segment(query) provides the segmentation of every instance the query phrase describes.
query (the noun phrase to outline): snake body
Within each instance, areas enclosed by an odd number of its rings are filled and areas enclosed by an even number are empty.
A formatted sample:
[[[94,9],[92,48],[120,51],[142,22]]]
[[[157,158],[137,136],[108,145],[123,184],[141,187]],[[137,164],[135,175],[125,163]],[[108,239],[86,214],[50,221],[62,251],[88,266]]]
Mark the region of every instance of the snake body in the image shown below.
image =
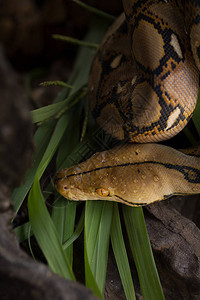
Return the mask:
[[[199,72],[194,62],[190,48],[188,36],[186,35],[183,16],[178,6],[174,2],[154,1],[124,1],[127,23],[122,15],[110,29],[104,39],[94,59],[89,80],[89,97],[92,111],[97,121],[104,130],[119,139],[124,139],[128,141],[141,143],[160,141],[176,135],[188,122],[196,104],[199,81]]]
[[[179,0],[129,0],[123,1],[124,13],[114,23],[106,34],[94,58],[88,82],[90,107],[95,118],[103,129],[117,139],[137,143],[151,143],[168,139],[180,132],[190,119],[196,104],[199,85],[200,55],[200,0],[185,1]],[[128,144],[93,156],[87,161],[71,168],[62,170],[58,173],[55,181],[57,190],[65,197],[72,200],[93,200],[102,199],[122,202],[129,205],[145,205],[155,201],[165,199],[175,194],[183,194],[200,193],[200,159],[165,146],[154,144]]]

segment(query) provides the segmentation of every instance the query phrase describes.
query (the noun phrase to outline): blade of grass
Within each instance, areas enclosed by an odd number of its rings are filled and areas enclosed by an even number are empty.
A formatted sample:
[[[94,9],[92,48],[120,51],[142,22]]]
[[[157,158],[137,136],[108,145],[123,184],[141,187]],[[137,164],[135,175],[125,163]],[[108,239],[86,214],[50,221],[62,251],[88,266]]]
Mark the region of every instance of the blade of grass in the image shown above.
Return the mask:
[[[39,183],[39,178],[40,177],[36,176],[33,185],[29,194],[28,203],[29,216],[33,232],[35,237],[47,260],[49,266],[52,271],[68,279],[75,280],[75,278],[70,265],[63,249],[58,235],[54,225],[47,210],[40,188]]]
[[[44,124],[41,125],[37,130],[34,136],[34,140],[36,149],[36,152],[33,158],[33,166],[27,173],[25,179],[25,183],[21,186],[15,189],[12,196],[13,197],[15,213],[16,211],[17,213],[22,204],[30,189],[33,183],[35,174],[46,149],[52,134],[57,122],[56,120],[50,120]],[[60,93],[58,95],[55,101],[55,102],[59,102],[63,100],[66,96],[68,92],[67,88]]]
[[[31,226],[29,222],[26,223],[15,228],[14,229],[15,232],[17,236],[19,243],[20,243],[27,239],[27,238],[30,232],[30,236],[31,234],[31,229],[30,231]]]
[[[73,86],[66,83],[62,81],[58,80],[54,81],[45,81],[40,83],[40,86],[48,87],[51,86],[58,86],[62,87],[73,88]]]
[[[84,98],[80,103],[71,109],[72,114],[76,115],[76,119],[73,117],[66,132],[66,136],[63,137],[61,146],[59,148],[56,160],[57,170],[61,168],[63,160],[65,160],[77,143],[78,143],[80,134],[80,123],[82,114],[83,102]],[[61,204],[57,202],[54,205],[52,209],[52,218],[55,223],[59,223],[60,225],[59,231],[62,237],[62,242],[68,239],[73,235],[74,229],[75,220],[76,212],[76,207],[77,203],[68,201],[62,197],[63,200],[60,199]],[[73,260],[73,246],[72,244],[66,248],[66,253],[69,260],[72,266]],[[67,136],[71,137],[70,140],[66,138]],[[72,164],[68,165],[64,165],[65,168]],[[62,209],[59,209],[61,205],[62,207]],[[62,219],[62,224],[60,223]]]
[[[51,135],[53,130],[56,123],[55,121],[51,121],[47,123],[40,126],[36,132],[34,139],[37,151],[34,156],[33,159],[33,163],[34,161],[33,167],[27,172],[25,182],[23,185],[17,188],[13,191],[13,195],[12,195],[14,203],[14,209],[16,213],[17,213],[21,206],[31,187],[33,183],[36,172],[47,146]]]
[[[86,283],[86,287],[90,288],[91,290],[92,288],[93,293],[101,299],[105,299],[104,298],[101,292],[100,291],[98,286],[91,269],[89,261],[87,254],[87,251],[84,251],[84,255],[85,269],[85,273],[87,274]],[[85,238],[84,236],[84,240],[85,242]]]
[[[85,102],[85,114],[83,122],[82,130],[80,140],[80,142],[82,142],[86,133],[87,128],[88,124],[89,107],[88,97]]]
[[[66,99],[61,102],[56,103],[31,111],[32,119],[33,119],[33,123],[43,122],[53,117],[57,118],[61,116],[64,112],[68,110],[74,105],[78,102],[86,95],[87,91],[88,90],[84,87],[82,87],[82,88],[74,93]]]
[[[71,120],[67,129],[66,134],[63,138],[60,145],[56,159],[56,166],[57,170],[60,170],[60,168],[68,167],[76,163],[78,163],[78,161],[74,161],[74,160],[69,163],[68,164],[64,163],[69,155],[70,155],[75,148],[79,142],[80,138],[80,126],[82,118],[84,103],[86,99],[87,98],[83,98],[80,102],[71,109],[71,114],[77,117],[75,118],[71,118]],[[68,137],[70,137],[70,142],[68,138]]]
[[[104,290],[106,273],[108,253],[109,246],[110,232],[112,218],[113,202],[100,202],[86,201],[85,222],[85,238],[84,242],[85,246],[86,257],[88,260],[85,265],[86,286],[94,289],[89,280],[88,275],[91,271],[100,290],[101,294],[103,294]],[[90,267],[89,271],[87,263]]]
[[[84,220],[85,212],[83,212],[80,218],[76,228],[72,236],[64,242],[63,247],[63,249],[66,249],[79,237],[83,230],[84,226]]]
[[[51,36],[54,37],[52,38],[59,40],[67,42],[74,44],[80,45],[83,46],[90,48],[92,48],[97,49],[99,45],[95,43],[91,42],[87,42],[83,40],[81,40],[67,36],[55,34]]]
[[[47,211],[41,191],[39,185],[39,180],[45,170],[56,150],[69,122],[69,113],[62,116],[58,121],[55,128],[50,140],[47,148],[39,164],[32,188],[29,194],[28,202],[29,216],[33,232],[48,262],[51,269],[55,272],[67,278],[74,278],[70,269],[70,265],[68,261],[63,264],[66,259],[65,255],[63,256],[64,251],[63,249],[54,225]],[[53,239],[54,244],[50,246],[50,241]],[[55,251],[51,254],[51,250],[52,246]],[[56,257],[56,251],[61,254]],[[44,237],[46,234],[46,240]]]
[[[106,274],[107,266],[108,254],[110,238],[110,231],[112,219],[113,207],[113,203],[111,202],[105,202],[104,205],[101,218],[100,225],[98,233],[98,238],[96,248],[96,255],[95,277],[98,283],[98,285],[103,294],[105,286]]]
[[[65,198],[61,197],[60,198],[55,204],[53,207],[51,216],[57,230],[59,236],[62,243],[68,239],[73,235],[76,212],[76,207],[77,203],[75,202],[70,202],[65,199]],[[65,252],[67,256],[69,262],[72,268],[73,258],[73,249],[72,245],[69,247],[65,247]]]
[[[88,48],[84,47],[80,47],[78,51],[78,53],[76,61],[74,65],[73,72],[71,76],[71,80],[68,82],[74,87],[73,91],[75,91],[81,87],[82,85],[87,84],[89,74],[94,54],[96,50],[97,49]],[[107,20],[104,20],[101,18],[96,17],[96,18],[92,20],[89,32],[88,33],[85,37],[85,41],[90,40],[97,44],[99,44],[102,39],[104,35],[106,30],[111,22]]]
[[[32,257],[36,262],[36,259],[32,248],[31,241],[31,226],[30,226],[28,234],[28,239],[27,237],[28,242],[29,250]]]
[[[61,210],[65,210],[66,203],[69,202],[66,199],[59,195],[58,198],[59,196],[58,200],[56,200],[54,204],[53,204],[51,216],[52,220],[53,221],[59,237],[61,241],[62,243],[63,241],[63,233],[65,218],[65,214],[61,214],[60,211]]]
[[[40,179],[47,166],[51,160],[55,152],[58,147],[60,142],[67,127],[69,123],[70,119],[70,113],[69,111],[61,117],[58,121],[55,128],[45,152],[39,165],[37,171],[39,178]]]
[[[77,4],[91,12],[94,13],[99,16],[110,20],[113,21],[117,18],[116,17],[102,11],[97,9],[96,8],[86,4],[81,1],[77,0],[73,0],[73,2],[77,3]]]
[[[146,229],[143,213],[142,207],[134,208],[123,205],[123,214],[128,235],[129,241],[133,255],[137,270],[141,288],[144,300],[164,300],[164,297],[158,274],[153,256],[151,247]]]
[[[36,123],[43,122],[51,118],[56,116],[63,108],[68,103],[68,99],[66,99],[65,102],[53,103],[55,104],[48,105],[41,108],[39,108],[35,110],[31,111],[31,115],[32,117],[33,123]]]
[[[120,219],[117,202],[112,205],[114,206],[112,223],[111,230],[111,241],[114,254],[117,264],[119,273],[124,289],[125,294],[127,300],[134,300],[136,299],[135,294],[134,287],[131,274],[129,263],[125,246],[122,232]]]
[[[32,84],[33,80],[37,78],[37,79],[42,76],[45,76],[46,72],[45,68],[36,68],[27,73],[27,74],[25,78],[24,86],[26,93],[27,97],[30,99],[32,106],[32,107],[37,108],[40,106],[38,102],[38,101],[35,100],[33,95],[32,94]]]
[[[34,165],[31,170],[27,174],[27,178],[26,176],[25,184],[14,190],[13,196],[15,207],[16,212],[18,211],[22,203],[29,191],[33,183],[34,179],[37,169],[47,147],[49,141],[52,134],[53,128],[55,126],[55,122],[50,121],[50,122],[44,124],[39,127],[35,135],[35,141],[37,152],[34,161]],[[76,130],[79,132],[79,122],[75,122],[73,117],[69,125],[70,129],[68,132],[68,128],[66,134],[63,138],[64,142],[62,142],[61,147],[58,152],[57,159],[57,165],[58,165],[57,169],[60,169],[62,166],[65,167],[72,165],[66,160],[66,156],[70,153],[77,143],[79,139],[79,133],[76,134]],[[14,229],[16,233],[20,243],[27,238],[28,228],[30,227],[30,223],[28,222]],[[64,217],[59,209],[60,214],[54,215],[54,207],[52,207],[52,213],[53,221],[58,224],[59,229],[57,228],[59,232],[67,230],[64,225],[64,223],[61,225],[65,228],[61,228],[60,222]],[[50,184],[46,191],[48,192],[45,198],[49,197],[49,193],[55,192],[54,185]],[[56,202],[55,208],[57,212],[60,205]],[[76,157],[72,158],[74,159],[69,159],[69,162],[76,162]],[[66,139],[66,135],[67,136],[71,136],[70,142]],[[66,204],[67,200],[62,198]],[[77,109],[75,106],[75,110],[77,113]],[[64,210],[63,213],[65,215]],[[80,114],[81,116],[81,109]],[[77,158],[80,159],[80,157]]]

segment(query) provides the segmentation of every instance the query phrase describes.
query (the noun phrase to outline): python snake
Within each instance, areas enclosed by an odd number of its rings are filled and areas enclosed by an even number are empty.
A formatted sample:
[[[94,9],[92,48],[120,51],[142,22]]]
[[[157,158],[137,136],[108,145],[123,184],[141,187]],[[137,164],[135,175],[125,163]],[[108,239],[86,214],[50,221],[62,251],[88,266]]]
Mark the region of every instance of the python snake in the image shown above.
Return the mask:
[[[145,205],[159,200],[163,200],[173,195],[200,193],[200,158],[194,153],[185,154],[170,147],[152,143],[168,139],[180,132],[191,118],[197,100],[199,85],[200,55],[200,0],[183,1],[179,0],[123,0],[124,13],[115,21],[106,34],[94,58],[88,82],[90,108],[97,122],[105,131],[117,139],[126,141],[127,143],[107,151],[94,154],[90,159],[76,166],[65,169],[57,173],[55,180],[56,189],[65,197],[72,200],[111,200],[134,206]]]

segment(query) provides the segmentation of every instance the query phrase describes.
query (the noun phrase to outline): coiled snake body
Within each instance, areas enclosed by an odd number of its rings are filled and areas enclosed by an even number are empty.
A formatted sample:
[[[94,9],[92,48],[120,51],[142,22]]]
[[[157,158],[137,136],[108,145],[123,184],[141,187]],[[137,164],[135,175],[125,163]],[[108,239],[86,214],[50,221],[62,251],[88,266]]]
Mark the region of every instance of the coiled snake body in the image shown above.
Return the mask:
[[[57,175],[55,182],[57,190],[65,197],[72,200],[89,200],[102,199],[116,201],[131,205],[145,205],[158,200],[163,200],[174,194],[183,194],[200,193],[200,159],[193,153],[185,154],[169,147],[150,143],[168,139],[180,132],[190,119],[196,104],[199,85],[200,55],[200,0],[185,1],[177,0],[164,1],[154,0],[123,0],[125,14],[121,15],[107,32],[94,58],[89,78],[89,99],[92,112],[97,121],[104,130],[116,138],[133,144],[129,144],[96,154],[87,161],[82,163],[77,166],[62,170]],[[147,144],[134,144],[136,143],[149,143]]]

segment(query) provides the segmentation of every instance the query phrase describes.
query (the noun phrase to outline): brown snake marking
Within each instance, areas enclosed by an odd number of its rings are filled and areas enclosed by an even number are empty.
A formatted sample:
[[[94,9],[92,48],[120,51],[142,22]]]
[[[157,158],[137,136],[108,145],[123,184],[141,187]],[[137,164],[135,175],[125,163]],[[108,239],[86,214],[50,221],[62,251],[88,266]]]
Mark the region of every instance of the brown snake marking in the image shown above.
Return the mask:
[[[141,143],[155,142],[168,139],[180,132],[190,119],[196,104],[199,86],[200,52],[200,0],[185,1],[179,0],[129,0],[123,1],[125,16],[121,15],[108,30],[94,58],[88,82],[90,107],[95,118],[101,127],[115,138],[128,142]],[[102,199],[120,202],[133,206],[144,205],[167,198],[175,194],[185,194],[200,193],[200,160],[191,151],[186,155],[169,147],[156,144],[130,144],[126,146],[95,154],[85,162],[73,167],[62,170],[58,173],[55,182],[57,190],[65,197],[72,200],[95,200]]]
[[[167,139],[177,134],[187,123],[191,116],[195,106],[198,92],[199,78],[199,72],[194,63],[187,37],[184,29],[184,20],[177,7],[171,2],[162,4],[168,7],[162,9],[161,1],[123,1],[130,3],[134,2],[134,14],[128,9],[131,14],[126,14],[127,22],[121,17],[110,29],[102,43],[94,59],[89,80],[89,98],[94,116],[102,128],[119,139],[125,139],[130,142],[152,142]],[[118,123],[114,125],[106,121],[112,111],[118,118]],[[117,65],[112,64],[113,60]],[[128,35],[124,33],[128,31]]]

